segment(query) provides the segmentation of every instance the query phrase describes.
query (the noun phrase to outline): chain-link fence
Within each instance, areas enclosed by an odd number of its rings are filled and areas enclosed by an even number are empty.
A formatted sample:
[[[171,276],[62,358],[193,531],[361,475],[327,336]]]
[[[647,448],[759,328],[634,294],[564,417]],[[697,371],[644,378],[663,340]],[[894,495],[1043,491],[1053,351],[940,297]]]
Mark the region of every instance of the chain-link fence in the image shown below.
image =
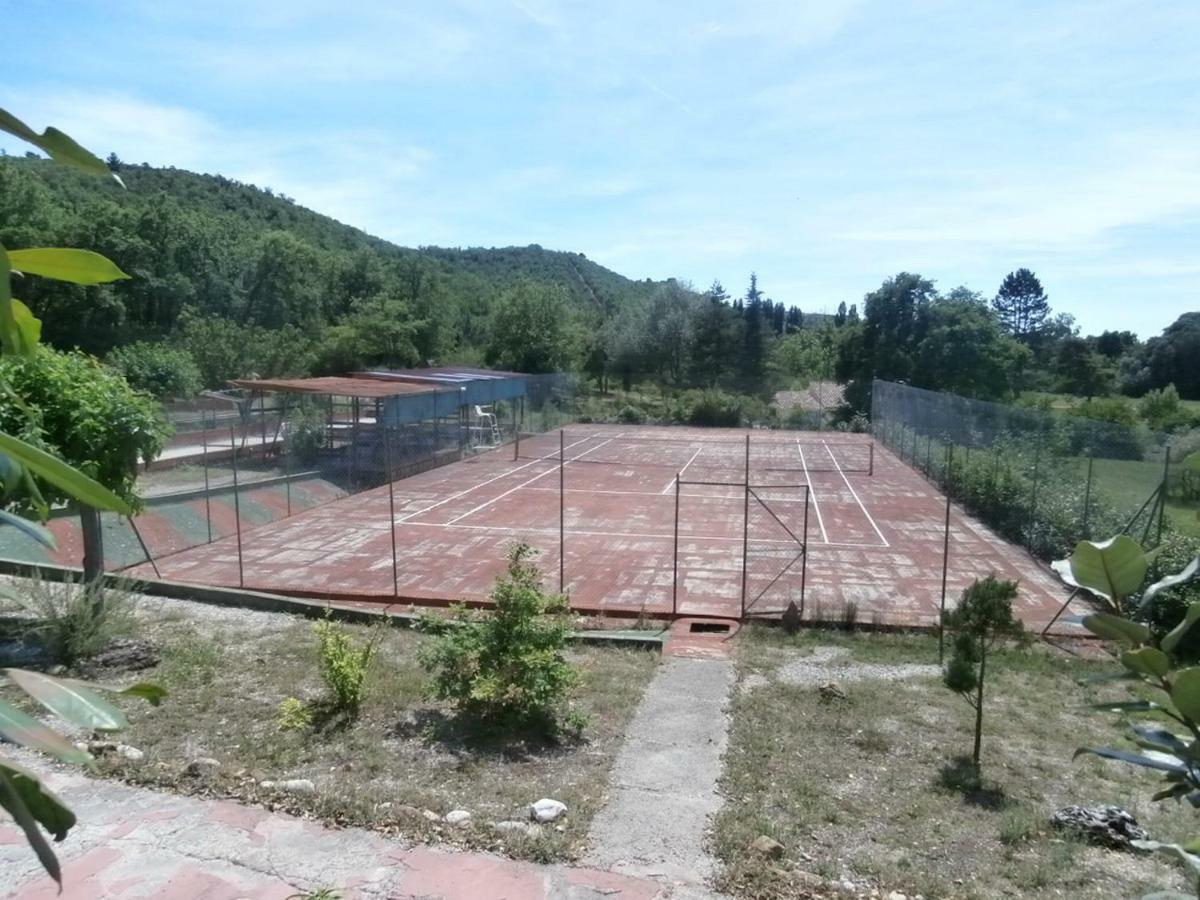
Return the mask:
[[[872,426],[877,439],[1003,536],[1045,560],[1065,556],[1080,539],[1104,539],[1124,531],[1151,547],[1160,543],[1169,524],[1166,514],[1174,468],[1182,461],[1182,448],[1173,448],[1170,436],[1138,425],[1117,424],[1060,413],[1008,406],[877,380],[873,387]]]

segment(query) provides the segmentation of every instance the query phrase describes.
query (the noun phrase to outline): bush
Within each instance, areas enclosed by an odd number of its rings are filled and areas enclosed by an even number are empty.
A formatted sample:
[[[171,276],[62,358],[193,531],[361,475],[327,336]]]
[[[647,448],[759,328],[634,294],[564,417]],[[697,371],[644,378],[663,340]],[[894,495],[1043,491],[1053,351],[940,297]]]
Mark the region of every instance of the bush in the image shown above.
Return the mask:
[[[509,552],[507,572],[498,579],[492,591],[493,610],[470,612],[460,606],[451,621],[427,615],[421,626],[438,636],[420,650],[420,662],[433,676],[430,689],[433,698],[451,701],[459,713],[478,723],[503,731],[530,728],[552,738],[560,732],[564,706],[578,675],[563,655],[570,627],[566,597],[546,594],[541,587],[541,572],[531,561],[534,552],[527,544],[518,543]]]
[[[1190,417],[1186,409],[1181,406],[1179,394],[1172,383],[1163,388],[1149,391],[1138,401],[1137,410],[1140,416],[1151,429],[1162,431],[1170,431],[1188,424]]]
[[[279,704],[276,722],[279,728],[285,731],[306,729],[312,724],[313,714],[309,705],[294,697],[288,697]]]
[[[383,630],[377,629],[365,644],[357,645],[343,624],[327,617],[313,626],[318,639],[319,671],[329,693],[334,711],[352,715],[357,713],[363,701],[366,676],[375,654]]]
[[[617,414],[618,421],[625,424],[643,424],[646,420],[646,415],[644,411],[634,405],[628,404],[620,409]]]
[[[765,404],[758,398],[742,394],[732,394],[716,389],[684,391],[674,411],[674,418],[677,423],[703,427],[738,427],[768,420],[771,416]]]
[[[300,465],[308,466],[316,463],[320,451],[326,444],[327,433],[325,413],[317,403],[303,398],[286,423],[285,438],[288,453],[292,455]]]
[[[109,366],[120,372],[133,388],[144,391],[160,399],[185,399],[194,396],[202,388],[200,371],[189,352],[155,342],[140,342],[117,348],[110,353],[106,361]]]
[[[89,583],[70,581],[55,583],[34,579],[28,583],[27,594],[14,593],[13,598],[37,619],[30,630],[53,661],[71,668],[105,649],[116,637],[128,634],[134,629],[127,591],[105,589],[100,582]]]

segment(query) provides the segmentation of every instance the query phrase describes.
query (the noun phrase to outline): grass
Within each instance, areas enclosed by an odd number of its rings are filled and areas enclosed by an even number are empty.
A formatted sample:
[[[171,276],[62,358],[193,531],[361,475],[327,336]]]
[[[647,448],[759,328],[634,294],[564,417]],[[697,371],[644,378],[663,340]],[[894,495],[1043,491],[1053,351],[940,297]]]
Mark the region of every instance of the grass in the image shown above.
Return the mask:
[[[104,772],[131,782],[190,793],[228,797],[342,824],[364,826],[407,838],[488,849],[540,861],[573,859],[580,853],[591,818],[603,803],[609,768],[622,740],[624,728],[658,662],[656,653],[581,646],[570,651],[583,676],[572,703],[591,719],[580,741],[558,745],[496,740],[464,730],[446,708],[423,699],[428,676],[416,663],[415,651],[423,636],[396,628],[386,631],[367,681],[367,694],[358,718],[351,720],[331,713],[324,702],[312,623],[288,615],[223,611],[218,615],[179,615],[188,605],[145,600],[142,632],[161,646],[162,663],[138,678],[160,682],[172,693],[158,709],[138,708],[121,739],[145,752],[143,761],[104,760]],[[491,822],[527,818],[527,805],[543,797],[559,798],[570,810],[561,826],[545,826],[538,837],[495,832]],[[280,705],[291,696],[305,701],[314,714],[311,727],[285,728],[280,722]],[[291,795],[260,787],[259,782],[309,778],[317,787],[313,795]],[[444,814],[459,807],[473,813],[473,823],[464,829],[426,820],[423,810]],[[214,757],[221,765],[214,777],[195,777],[184,773],[188,762],[199,757]],[[368,637],[366,626],[347,626],[359,642]]]
[[[1118,507],[1132,513],[1142,506],[1161,482],[1163,473],[1163,463],[1137,460],[1121,460],[1096,458],[1093,468],[1093,496],[1102,497]],[[1189,535],[1200,537],[1200,505],[1183,503],[1176,498],[1169,498],[1166,507],[1166,516],[1179,531]],[[1086,458],[1079,458],[1077,462],[1080,479],[1086,479],[1087,463]]]
[[[1082,709],[1088,696],[1075,680],[1113,667],[1110,663],[1081,660],[1038,645],[990,659],[981,780],[969,764],[972,710],[933,676],[896,681],[852,681],[831,673],[849,699],[823,703],[816,686],[789,685],[773,678],[780,665],[819,646],[844,647],[850,661],[883,664],[936,663],[935,637],[882,633],[804,632],[790,638],[777,629],[745,628],[737,657],[741,681],[755,674],[758,686],[737,691],[722,789],[727,802],[713,824],[712,848],[724,864],[718,886],[736,896],[754,899],[799,896],[805,873],[864,882],[881,889],[941,898],[1069,896],[1073,898],[1130,897],[1185,884],[1178,870],[1160,858],[1100,850],[1048,829],[1053,810],[1072,803],[1117,805],[1131,811],[1154,838],[1174,840],[1191,836],[1196,822],[1193,810],[1149,801],[1157,779],[1141,770],[1093,758],[1071,759],[1076,746],[1122,743],[1116,719]],[[756,863],[745,849],[761,833],[784,843],[786,856],[772,868]]]

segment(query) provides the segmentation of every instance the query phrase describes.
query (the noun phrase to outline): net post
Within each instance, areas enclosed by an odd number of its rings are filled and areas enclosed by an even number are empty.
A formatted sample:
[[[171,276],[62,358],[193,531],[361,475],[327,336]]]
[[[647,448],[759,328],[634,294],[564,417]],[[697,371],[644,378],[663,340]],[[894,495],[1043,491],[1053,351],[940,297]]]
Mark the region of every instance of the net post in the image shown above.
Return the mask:
[[[745,437],[745,457],[744,480],[743,548],[742,567],[741,592],[741,617],[745,619],[746,611],[746,602],[748,562],[748,522],[750,491],[749,475],[750,471],[750,436],[748,433]]]
[[[680,490],[680,473],[676,473],[675,482],[674,525],[673,546],[673,569],[672,592],[672,616],[678,615],[677,595],[678,591],[678,568],[679,532]]]
[[[244,572],[242,538],[240,523],[240,509],[237,462],[237,451],[235,430],[232,425],[230,429],[231,439],[231,453],[233,480],[233,493],[235,512],[235,525],[238,557],[239,587],[244,587]]]
[[[206,523],[207,531],[207,543],[212,543],[212,526],[210,496],[210,482],[209,475],[207,434],[208,422],[207,414],[202,412],[202,463],[204,478]],[[214,425],[215,423],[215,412],[214,414]]]
[[[391,546],[393,585],[393,596],[398,598],[398,565],[396,532],[394,486],[390,442],[388,434],[389,429],[385,426],[382,432],[384,448],[386,476],[388,483],[389,507],[389,527]]]
[[[874,460],[874,450],[875,442],[873,439],[869,444],[869,459],[868,476],[873,476]]]
[[[560,428],[559,487],[559,553],[560,557],[559,588],[560,594],[565,593],[565,449],[565,431]]]
[[[801,581],[800,614],[802,620],[805,610],[806,580],[808,552],[808,525],[810,488],[806,483],[805,487],[804,505],[802,558]]]
[[[281,429],[281,452],[283,459],[285,474],[285,487],[287,516],[290,517],[292,513],[291,475],[290,456],[290,429]]]
[[[520,433],[519,428],[515,433],[514,446],[513,461],[515,462],[519,459],[520,447]]]
[[[939,665],[944,663],[944,619],[946,604],[950,526],[951,504],[951,497],[946,494],[943,554],[941,585],[941,595],[939,613],[938,633]]]

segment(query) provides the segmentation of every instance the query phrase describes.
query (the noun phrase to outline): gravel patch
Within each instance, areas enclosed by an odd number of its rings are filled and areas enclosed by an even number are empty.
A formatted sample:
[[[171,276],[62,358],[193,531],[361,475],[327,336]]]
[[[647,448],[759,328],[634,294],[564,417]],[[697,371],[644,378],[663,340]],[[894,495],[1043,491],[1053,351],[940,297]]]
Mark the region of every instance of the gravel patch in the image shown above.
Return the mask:
[[[799,686],[814,686],[831,681],[844,682],[867,680],[886,680],[891,681],[915,678],[941,676],[940,666],[927,664],[881,664],[855,663],[846,658],[850,652],[844,647],[821,646],[814,649],[810,655],[795,659],[780,666],[775,673],[776,680],[782,683]]]

